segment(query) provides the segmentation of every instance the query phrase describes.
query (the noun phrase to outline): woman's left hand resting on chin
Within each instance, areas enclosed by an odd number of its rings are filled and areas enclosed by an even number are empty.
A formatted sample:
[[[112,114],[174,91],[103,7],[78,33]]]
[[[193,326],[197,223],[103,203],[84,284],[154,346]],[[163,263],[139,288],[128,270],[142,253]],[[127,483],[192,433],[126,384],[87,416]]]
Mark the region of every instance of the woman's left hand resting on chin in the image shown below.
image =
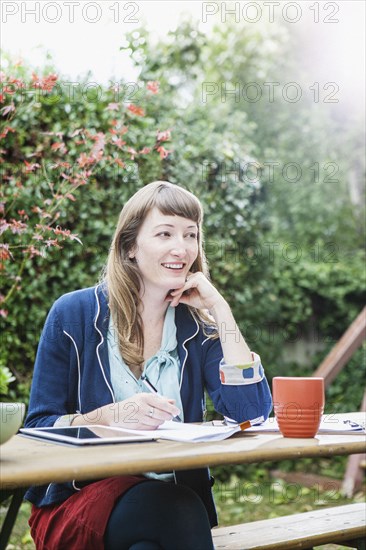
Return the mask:
[[[172,290],[168,295],[166,300],[171,302],[171,306],[175,307],[180,303],[188,305],[198,309],[206,309],[213,317],[217,326],[224,357],[226,364],[235,365],[239,365],[251,363],[253,359],[251,352],[234,318],[229,305],[223,297],[202,272],[188,273],[185,284],[180,288]]]
[[[191,306],[197,309],[206,309],[210,311],[215,308],[216,305],[226,303],[222,296],[202,272],[197,272],[193,273],[188,273],[185,284],[180,288],[172,290],[169,294],[166,299],[171,302],[171,306],[174,307],[181,303]]]

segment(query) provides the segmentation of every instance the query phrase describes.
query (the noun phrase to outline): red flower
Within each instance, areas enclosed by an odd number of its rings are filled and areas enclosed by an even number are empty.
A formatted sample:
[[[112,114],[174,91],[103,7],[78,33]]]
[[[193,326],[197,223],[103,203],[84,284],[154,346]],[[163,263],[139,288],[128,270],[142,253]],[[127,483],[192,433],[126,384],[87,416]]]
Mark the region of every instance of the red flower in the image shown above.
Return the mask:
[[[129,104],[127,108],[127,110],[136,115],[137,116],[141,116],[142,118],[145,114],[144,110],[140,107],[137,106],[133,104]]]
[[[45,242],[46,247],[48,248],[52,247],[61,248],[61,247],[58,242],[57,239],[47,239]]]
[[[88,165],[94,164],[96,160],[95,157],[91,156],[87,156],[85,153],[81,153],[78,159],[77,160],[78,163],[82,168]]]
[[[127,142],[123,140],[120,138],[116,138],[112,140],[112,143],[122,149],[123,145],[127,144],[125,143]]]
[[[153,94],[157,94],[159,91],[159,82],[155,81],[148,81],[147,84],[147,89],[153,93]]]
[[[25,88],[25,85],[23,81],[19,79],[14,78],[10,78],[6,83],[2,90],[4,94],[13,95],[14,95],[19,88]]]
[[[81,244],[82,244],[77,234],[72,234],[70,230],[66,229],[63,229],[59,226],[57,226],[54,230],[53,228],[53,232],[55,235],[59,235],[61,236],[65,239],[67,238],[71,240],[76,240]]]
[[[28,220],[29,218],[29,217],[24,209],[20,210],[18,210],[18,213],[23,219]]]
[[[14,219],[11,221],[10,228],[13,234],[19,234],[24,233],[27,229],[27,224],[24,223],[20,221]]]
[[[169,128],[168,130],[162,131],[157,130],[157,138],[156,136],[157,141],[168,141],[171,137],[171,132]]]
[[[127,152],[130,153],[131,157],[130,156],[131,160],[135,160],[134,159],[137,154],[137,151],[133,148],[132,147],[128,147]]]
[[[55,74],[51,74],[44,78],[43,81],[43,89],[50,92],[54,87],[58,79],[58,76]]]
[[[26,166],[26,173],[29,173],[34,171],[41,166],[37,163],[30,163],[26,161],[24,161],[24,162]]]
[[[157,151],[159,152],[161,160],[162,159],[168,158],[167,157],[171,151],[166,150],[163,146],[159,146],[158,148],[157,146]]]
[[[33,235],[33,239],[39,241],[43,240],[43,236],[39,234],[38,235],[37,233]]]
[[[106,142],[105,139],[105,135],[103,132],[99,132],[95,135],[90,137],[95,142],[92,148],[91,154],[96,157],[98,156],[101,157],[105,147]]]
[[[9,250],[9,245],[7,244],[0,244],[0,258],[1,262],[2,262],[11,258],[12,258],[12,256]]]
[[[51,145],[51,149],[55,151],[60,150],[61,150],[62,153],[66,153],[66,148],[64,143],[62,142],[56,142]]]
[[[30,245],[24,252],[28,254],[31,259],[36,256],[44,256],[44,254],[38,249],[32,245]]]
[[[122,160],[118,158],[114,158],[110,156],[108,158],[109,161],[114,163],[115,164],[116,164],[122,168],[125,168],[125,164]]]
[[[13,128],[9,126],[7,126],[3,129],[5,130],[0,134],[0,137],[1,139],[6,137],[9,132],[14,133],[17,131]]]
[[[53,231],[52,227],[48,225],[40,224],[36,224],[36,226],[35,226],[38,231],[38,229],[44,232],[47,231]]]
[[[37,73],[32,73],[32,83],[36,89],[41,87],[41,79],[35,74]]]
[[[51,74],[45,77],[43,77],[39,78],[37,74],[33,73],[32,76],[32,83],[35,88],[39,88],[45,91],[50,92],[51,92],[55,85],[57,81],[58,77],[56,74]]]

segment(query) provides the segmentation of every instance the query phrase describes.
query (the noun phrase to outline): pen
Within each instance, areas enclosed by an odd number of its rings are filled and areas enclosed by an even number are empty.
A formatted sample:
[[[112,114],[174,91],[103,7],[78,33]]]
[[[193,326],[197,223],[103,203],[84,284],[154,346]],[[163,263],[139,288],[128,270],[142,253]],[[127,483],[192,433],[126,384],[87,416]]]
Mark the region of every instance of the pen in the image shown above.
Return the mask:
[[[241,423],[239,423],[239,426],[242,431],[246,429],[251,427],[251,421],[247,420],[248,421],[245,421]]]
[[[142,381],[149,391],[155,394],[160,397],[162,397],[159,393],[158,391],[148,378],[146,375],[142,375],[141,378]]]
[[[249,420],[245,421],[239,424],[240,429],[243,431],[248,428],[249,428],[254,425],[264,421],[264,417],[262,416],[251,420]]]
[[[142,374],[141,379],[143,383],[149,391],[153,393],[159,397],[163,397],[158,391],[148,378],[147,375],[143,375]],[[179,414],[173,417],[174,420],[176,418],[180,420]]]

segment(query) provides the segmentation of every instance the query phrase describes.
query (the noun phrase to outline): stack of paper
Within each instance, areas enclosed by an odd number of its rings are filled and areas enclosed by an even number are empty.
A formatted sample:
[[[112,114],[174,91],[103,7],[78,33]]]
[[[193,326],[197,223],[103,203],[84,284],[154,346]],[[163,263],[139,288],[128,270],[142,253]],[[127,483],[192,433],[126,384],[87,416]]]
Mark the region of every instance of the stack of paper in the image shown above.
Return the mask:
[[[158,439],[165,439],[183,442],[199,442],[218,441],[226,439],[235,433],[241,431],[240,425],[227,426],[222,424],[218,426],[215,425],[184,423],[173,421],[166,421],[156,431],[130,430],[123,430],[129,432],[153,436]]]
[[[157,439],[165,439],[184,442],[199,442],[218,441],[226,439],[234,434],[243,430],[238,423],[230,422],[214,421],[213,423],[199,424],[183,423],[172,421],[167,421],[160,426],[156,431],[126,430],[135,433],[150,435],[153,433]],[[361,425],[350,419],[346,415],[342,417],[329,414],[323,415],[318,432],[320,434],[366,434],[365,428]],[[272,433],[279,432],[278,424],[274,416],[262,423],[246,428],[244,433]]]

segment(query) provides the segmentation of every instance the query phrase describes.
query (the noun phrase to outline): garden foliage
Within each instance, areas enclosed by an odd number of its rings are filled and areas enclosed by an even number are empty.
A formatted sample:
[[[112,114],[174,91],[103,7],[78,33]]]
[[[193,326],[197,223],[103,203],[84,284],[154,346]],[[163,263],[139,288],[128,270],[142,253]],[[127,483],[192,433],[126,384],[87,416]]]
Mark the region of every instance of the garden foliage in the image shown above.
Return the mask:
[[[330,111],[306,100],[294,104],[280,98],[271,102],[264,95],[264,82],[282,82],[293,73],[296,61],[291,55],[291,37],[288,30],[249,29],[244,33],[234,27],[216,28],[210,37],[203,36],[192,22],[187,21],[161,41],[155,43],[144,29],[127,36],[123,47],[135,61],[140,71],[139,82],[131,87],[122,81],[97,88],[80,81],[73,92],[52,69],[33,77],[29,68],[10,64],[3,78],[2,104],[3,244],[1,249],[4,266],[2,363],[17,377],[11,391],[26,394],[40,330],[49,307],[59,294],[96,283],[104,263],[117,217],[125,200],[139,187],[155,179],[166,179],[184,186],[199,196],[205,206],[205,239],[211,277],[232,306],[235,315],[252,348],[259,352],[269,375],[311,373],[362,308],[364,300],[363,208],[350,200],[349,177],[363,178],[363,168],[356,159],[360,146],[350,129]],[[335,406],[348,399],[354,410],[360,405],[362,390],[362,351],[358,352],[331,391]],[[318,339],[320,349],[304,366],[286,358],[287,351],[300,340]],[[257,101],[221,92],[251,82],[259,83],[263,97]],[[354,390],[348,394],[344,386],[351,375]]]

